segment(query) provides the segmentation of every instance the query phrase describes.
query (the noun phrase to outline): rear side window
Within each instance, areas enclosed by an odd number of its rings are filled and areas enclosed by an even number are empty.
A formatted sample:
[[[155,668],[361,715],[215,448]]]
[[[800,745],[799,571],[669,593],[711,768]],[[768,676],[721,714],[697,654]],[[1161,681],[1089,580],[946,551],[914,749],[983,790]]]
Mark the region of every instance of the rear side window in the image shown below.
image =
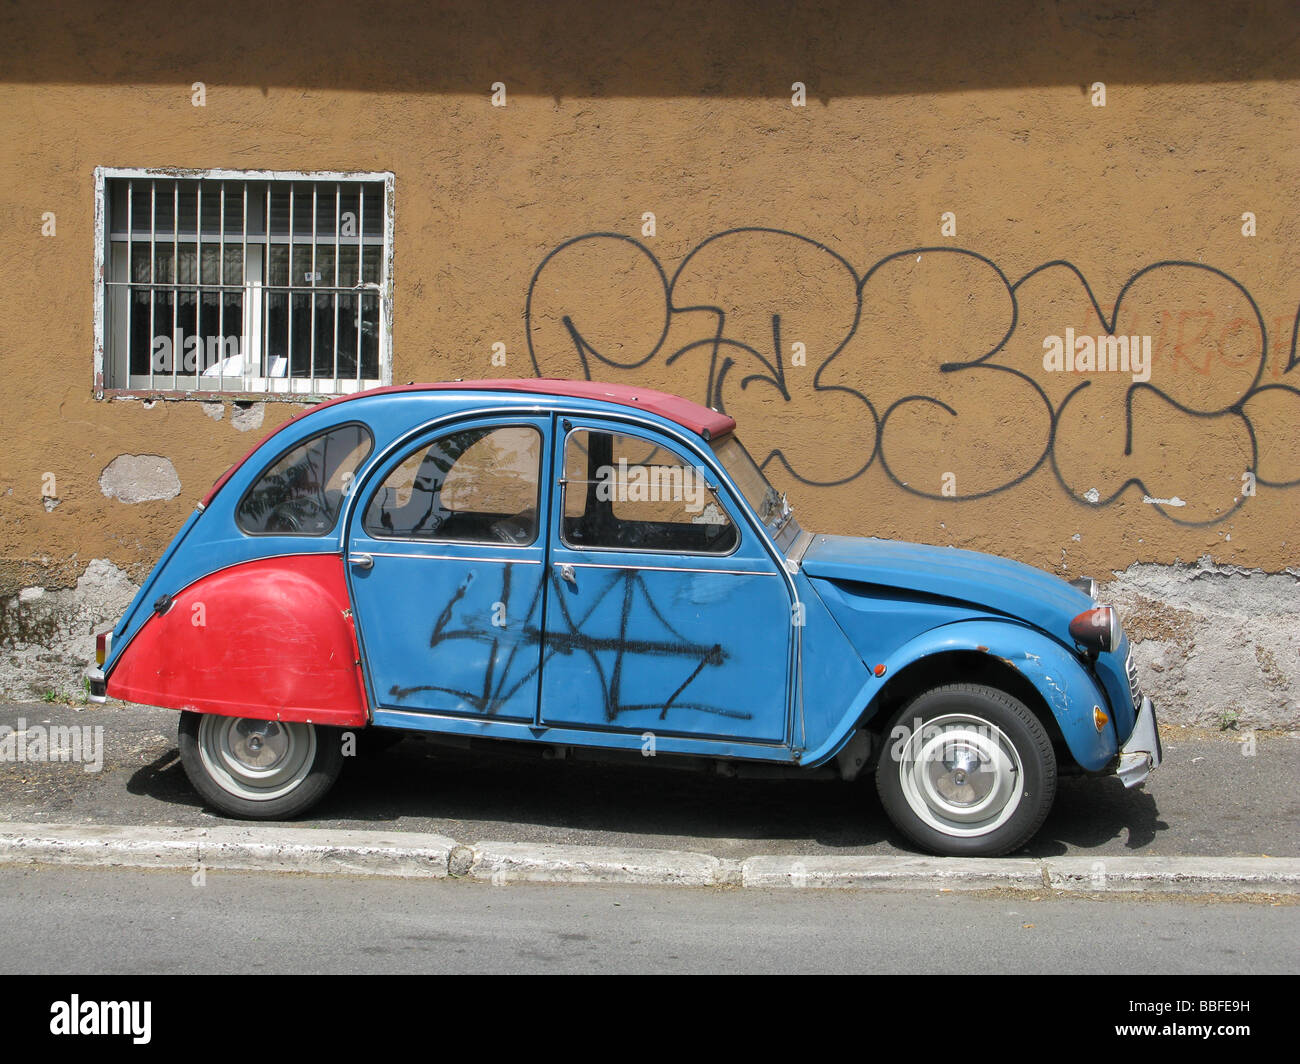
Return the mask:
[[[345,497],[359,467],[369,455],[373,445],[369,431],[361,424],[349,423],[326,431],[303,442],[282,456],[260,475],[241,500],[236,513],[236,523],[241,530],[251,535],[287,535],[324,536],[334,528]]]
[[[496,542],[516,546],[530,545],[537,536],[537,510],[542,439],[539,430],[530,426],[516,425],[468,429],[447,435],[414,451],[391,472],[368,503],[364,519],[366,534],[381,538],[411,538],[445,542]]]

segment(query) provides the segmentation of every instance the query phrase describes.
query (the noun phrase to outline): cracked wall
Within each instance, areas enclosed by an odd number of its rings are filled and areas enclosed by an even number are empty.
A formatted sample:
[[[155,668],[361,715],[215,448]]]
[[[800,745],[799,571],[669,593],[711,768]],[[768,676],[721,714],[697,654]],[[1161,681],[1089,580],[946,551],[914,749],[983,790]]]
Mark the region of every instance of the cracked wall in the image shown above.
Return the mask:
[[[1115,575],[1103,594],[1117,605],[1133,650],[1144,692],[1155,700],[1162,719],[1213,728],[1296,728],[1300,721],[1300,569],[1268,574],[1239,567],[1216,565],[1205,557],[1195,564],[1168,566],[1138,563]]]
[[[71,587],[48,589],[38,584],[20,589],[17,594],[0,596],[0,697],[35,700],[51,695],[76,700],[84,698],[83,669],[95,659],[95,634],[112,626],[125,610],[139,588],[125,572],[106,559],[92,559]]]

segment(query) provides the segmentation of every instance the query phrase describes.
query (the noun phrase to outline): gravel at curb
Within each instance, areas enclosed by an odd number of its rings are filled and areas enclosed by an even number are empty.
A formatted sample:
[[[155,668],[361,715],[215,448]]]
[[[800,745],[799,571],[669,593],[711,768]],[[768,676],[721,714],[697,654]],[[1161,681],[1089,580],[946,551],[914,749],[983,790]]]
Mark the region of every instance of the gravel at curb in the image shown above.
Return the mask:
[[[1300,893],[1300,858],[1224,858],[1147,856],[971,859],[906,856],[757,856],[738,861],[688,851],[552,845],[488,841],[466,846],[446,837],[425,833],[218,826],[208,828],[101,826],[0,823],[0,864],[42,864],[173,869],[213,869],[433,878],[460,877],[491,882],[602,883],[678,886],[730,886],[766,888],[915,889],[985,890],[994,888],[1091,892],[1102,890],[1213,893]]]

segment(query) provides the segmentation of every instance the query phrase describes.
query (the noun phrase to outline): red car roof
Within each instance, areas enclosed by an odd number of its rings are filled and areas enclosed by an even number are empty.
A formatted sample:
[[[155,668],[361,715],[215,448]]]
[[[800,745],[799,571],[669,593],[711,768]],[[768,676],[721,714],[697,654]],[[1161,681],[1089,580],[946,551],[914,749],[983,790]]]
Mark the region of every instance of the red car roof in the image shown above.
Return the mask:
[[[651,389],[581,380],[526,378],[510,379],[467,380],[379,387],[334,398],[303,411],[267,434],[221,476],[201,502],[205,508],[218,491],[254,452],[275,435],[298,420],[330,405],[363,397],[391,393],[448,390],[480,390],[525,392],[605,401],[647,411],[672,421],[707,440],[719,438],[733,431],[736,423],[731,417],[681,397]]]
[[[516,391],[600,400],[645,410],[672,421],[708,440],[728,434],[735,429],[736,423],[730,416],[675,395],[646,388],[581,380],[526,378],[465,381],[431,384],[399,386],[387,389],[374,389],[369,392],[433,389],[460,389]]]

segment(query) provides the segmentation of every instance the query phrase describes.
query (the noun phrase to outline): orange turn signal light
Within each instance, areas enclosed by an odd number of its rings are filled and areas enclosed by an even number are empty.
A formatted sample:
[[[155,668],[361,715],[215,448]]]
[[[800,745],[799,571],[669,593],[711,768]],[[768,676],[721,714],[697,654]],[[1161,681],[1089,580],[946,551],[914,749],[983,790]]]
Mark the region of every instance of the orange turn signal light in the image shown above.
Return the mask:
[[[1101,732],[1109,721],[1109,716],[1098,706],[1094,706],[1093,711],[1094,723],[1097,731]]]

